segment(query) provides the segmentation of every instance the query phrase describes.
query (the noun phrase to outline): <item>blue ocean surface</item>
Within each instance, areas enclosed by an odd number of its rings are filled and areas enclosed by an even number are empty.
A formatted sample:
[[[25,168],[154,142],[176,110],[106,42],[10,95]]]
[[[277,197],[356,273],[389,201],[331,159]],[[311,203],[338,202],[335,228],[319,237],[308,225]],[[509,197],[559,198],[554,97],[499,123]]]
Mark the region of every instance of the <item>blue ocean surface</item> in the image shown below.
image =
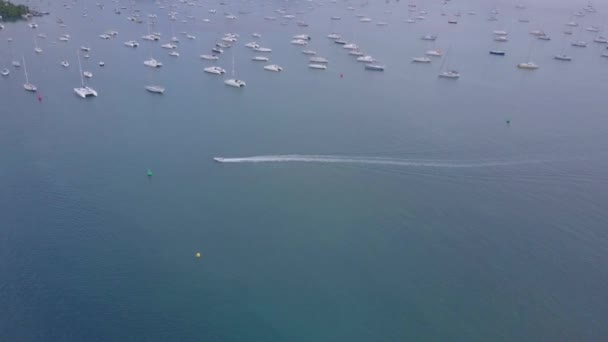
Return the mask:
[[[449,2],[405,1],[226,1],[98,1],[29,1],[31,7],[51,13],[34,19],[36,30],[23,21],[5,22],[0,34],[0,67],[12,72],[0,78],[0,341],[608,341],[608,113],[606,106],[608,63],[606,44],[595,43],[608,19],[608,5],[597,1],[592,13],[586,2],[522,1],[526,9],[517,9],[513,1],[454,0]],[[341,46],[325,36],[334,31],[385,66],[385,72],[370,72]],[[86,81],[100,96],[81,100],[72,89],[81,85],[77,53],[82,45],[92,50],[79,52],[83,69],[94,74]],[[214,62],[201,59],[228,32],[239,34],[239,39]],[[257,53],[243,45],[251,41],[272,49],[267,63],[253,61]],[[304,48],[328,59],[327,70],[311,70]],[[30,82],[39,87],[36,94],[24,91],[24,70],[10,64],[25,59]],[[428,64],[411,63],[431,48],[443,52]],[[177,58],[159,46],[179,37]],[[222,83],[233,75],[248,84],[238,90]],[[307,47],[290,44],[293,35],[310,34]],[[202,70],[215,64],[227,70],[224,76],[209,75]],[[147,92],[144,87],[155,83],[167,88],[163,96]],[[440,71],[458,70],[460,79],[439,79]],[[494,42],[494,30],[508,31],[508,42]],[[540,68],[521,71],[515,65],[533,60]],[[142,63],[153,56],[164,65],[152,70]],[[140,39],[149,32],[162,33],[159,43]],[[542,29],[552,39],[544,42],[529,32]],[[262,69],[270,63],[285,69],[278,74]],[[572,56],[570,63],[553,59],[558,52]],[[113,39],[98,38],[109,29],[119,32]],[[571,42],[586,40],[587,48],[572,47]],[[489,55],[491,49],[504,49],[506,56]],[[419,39],[426,34],[437,35],[435,42]],[[137,49],[122,45],[137,39]],[[137,14],[143,23],[126,20]],[[69,33],[69,42],[57,40]]]

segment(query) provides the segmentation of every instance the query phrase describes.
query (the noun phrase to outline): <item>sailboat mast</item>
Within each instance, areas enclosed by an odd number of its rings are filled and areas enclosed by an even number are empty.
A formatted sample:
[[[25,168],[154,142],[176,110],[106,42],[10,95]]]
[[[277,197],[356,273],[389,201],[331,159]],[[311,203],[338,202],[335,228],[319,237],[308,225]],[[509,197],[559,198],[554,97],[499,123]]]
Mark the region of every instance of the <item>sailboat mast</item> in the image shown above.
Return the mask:
[[[77,50],[77,54],[79,66],[79,70],[81,81],[81,86],[84,87],[84,80],[82,67],[80,58],[79,54],[79,50]]]
[[[27,83],[29,83],[28,72],[27,74],[27,69],[24,56],[22,56],[24,71],[26,82]]]
[[[442,63],[440,67],[440,72],[442,72],[444,68],[444,66],[447,60],[449,52],[451,48],[450,46],[446,52],[446,53],[442,61]]]
[[[234,78],[235,74],[235,57],[233,52],[232,59],[232,75]]]

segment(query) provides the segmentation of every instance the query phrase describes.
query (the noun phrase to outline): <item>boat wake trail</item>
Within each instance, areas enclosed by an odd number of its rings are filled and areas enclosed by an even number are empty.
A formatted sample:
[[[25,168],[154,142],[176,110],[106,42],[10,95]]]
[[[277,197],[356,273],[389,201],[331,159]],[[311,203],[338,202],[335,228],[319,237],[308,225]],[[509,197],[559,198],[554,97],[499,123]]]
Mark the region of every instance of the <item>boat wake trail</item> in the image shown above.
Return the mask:
[[[411,167],[448,168],[472,168],[493,167],[508,166],[526,164],[542,163],[544,161],[536,160],[512,161],[482,161],[478,162],[464,161],[460,162],[456,161],[425,160],[413,159],[375,158],[324,155],[267,155],[265,156],[256,156],[236,158],[227,158],[217,157],[213,159],[217,162],[224,163],[323,163],[346,164],[363,164]]]

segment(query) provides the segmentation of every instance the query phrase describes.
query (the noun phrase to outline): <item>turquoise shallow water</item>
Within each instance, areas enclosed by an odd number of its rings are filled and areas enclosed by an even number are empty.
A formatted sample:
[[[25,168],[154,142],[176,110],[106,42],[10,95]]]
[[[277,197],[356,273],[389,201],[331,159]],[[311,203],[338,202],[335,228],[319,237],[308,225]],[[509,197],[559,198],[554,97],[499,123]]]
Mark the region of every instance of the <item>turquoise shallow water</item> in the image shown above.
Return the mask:
[[[606,47],[590,43],[586,49],[569,48],[569,39],[593,40],[594,35],[579,27],[572,38],[562,39],[560,34],[576,5],[529,2],[525,12],[515,10],[512,3],[470,2],[450,5],[443,10],[463,13],[458,25],[448,25],[438,3],[419,7],[429,12],[425,21],[406,25],[407,3],[373,4],[352,12],[341,2],[308,9],[308,4],[201,3],[202,7],[176,3],[180,16],[173,29],[180,38],[178,58],[169,57],[166,50],[140,39],[147,29],[113,13],[110,1],[102,12],[91,2],[80,2],[67,11],[59,4],[39,4],[53,14],[38,20],[42,55],[34,55],[32,30],[23,23],[8,24],[0,33],[0,64],[25,55],[32,82],[39,86],[42,102],[22,89],[23,76],[18,68],[0,82],[1,117],[0,140],[0,341],[130,340],[135,341],[379,341],[427,340],[500,341],[525,340],[596,341],[606,339],[608,235],[607,123],[604,102],[608,59],[599,57]],[[239,42],[217,64],[229,70],[234,53],[238,77],[248,82],[245,89],[226,88],[219,78],[202,73],[207,63],[199,59],[225,31],[241,34]],[[418,39],[427,32],[440,35],[434,46],[450,52],[447,64],[463,74],[456,82],[436,79],[441,62],[415,66],[409,61],[433,46]],[[387,65],[385,73],[369,73],[326,37],[332,28]],[[91,84],[101,96],[84,101],[72,94],[79,81],[75,50],[83,44],[93,48],[83,66],[94,73]],[[261,43],[274,49],[270,59],[286,68],[282,74],[271,74],[249,60],[254,54],[243,46],[254,31],[262,34]],[[293,35],[306,32],[313,37],[309,47],[331,61],[326,72],[308,71],[306,57],[289,42]],[[262,20],[282,5],[311,25],[306,29]],[[166,13],[151,2],[135,2],[142,15],[159,14],[154,29],[169,37],[172,29]],[[488,55],[495,29],[510,31],[504,59]],[[255,163],[215,163],[212,157],[235,157],[297,155],[287,162],[283,156]],[[605,22],[606,9],[598,5],[598,13],[579,19],[582,27]],[[152,96],[142,88],[151,81],[167,86],[165,96]],[[514,68],[529,55],[542,68],[529,73]],[[554,38],[550,42],[533,41],[527,31],[542,28]],[[151,55],[166,64],[153,72],[141,63]],[[565,47],[575,61],[562,64],[551,57]],[[223,20],[221,13],[252,10],[235,21]],[[120,32],[114,40],[101,40],[97,36],[110,28]],[[501,13],[498,24],[485,20],[494,5]],[[366,13],[374,22],[361,24],[353,14]],[[139,39],[139,49],[124,48],[123,41]],[[69,43],[53,43],[62,32],[72,36]],[[194,42],[178,34],[182,30],[196,34]],[[62,29],[54,21],[61,16],[69,27]],[[189,14],[197,17],[196,23],[181,23]],[[65,57],[72,65],[66,70],[58,64]],[[331,15],[341,15],[342,21],[330,24]],[[516,22],[522,16],[531,18],[529,25]],[[384,28],[373,24],[380,19],[390,24]]]

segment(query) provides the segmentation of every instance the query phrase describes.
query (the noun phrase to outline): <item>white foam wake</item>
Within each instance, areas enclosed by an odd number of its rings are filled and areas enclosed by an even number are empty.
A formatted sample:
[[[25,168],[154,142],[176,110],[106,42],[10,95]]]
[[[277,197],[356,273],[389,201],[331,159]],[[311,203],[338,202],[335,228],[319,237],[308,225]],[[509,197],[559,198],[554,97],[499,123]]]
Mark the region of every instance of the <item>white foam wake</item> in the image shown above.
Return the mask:
[[[223,163],[283,163],[288,162],[311,163],[326,163],[349,164],[363,164],[386,165],[398,166],[421,167],[452,168],[469,168],[492,167],[536,163],[542,162],[537,160],[523,161],[487,161],[473,162],[465,161],[461,162],[453,161],[424,160],[408,159],[380,158],[373,158],[321,155],[267,155],[265,156],[257,156],[234,158],[226,158],[218,157],[214,158],[215,161]]]

